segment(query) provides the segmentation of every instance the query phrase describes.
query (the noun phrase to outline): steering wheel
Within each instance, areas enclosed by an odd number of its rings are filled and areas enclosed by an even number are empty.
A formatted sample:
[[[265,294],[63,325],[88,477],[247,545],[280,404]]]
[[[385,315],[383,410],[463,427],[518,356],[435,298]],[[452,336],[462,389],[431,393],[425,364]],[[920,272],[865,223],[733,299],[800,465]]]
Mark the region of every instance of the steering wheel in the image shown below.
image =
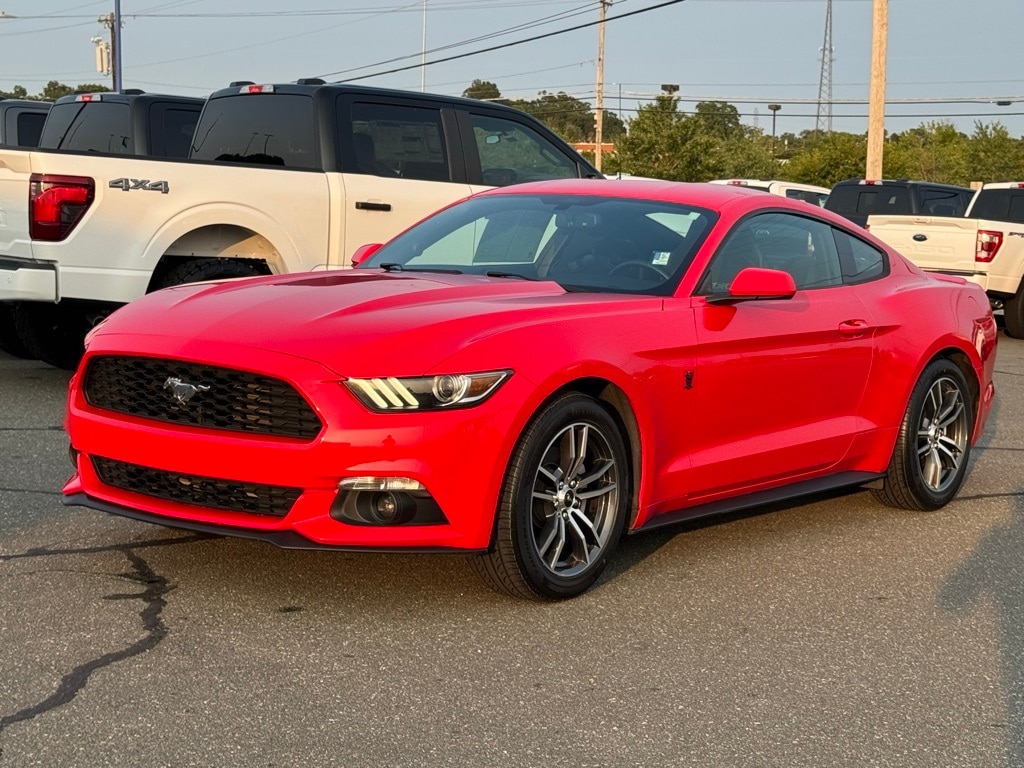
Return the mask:
[[[618,273],[622,273],[632,269],[636,269],[636,274],[640,275],[644,272],[653,272],[659,281],[668,279],[670,275],[664,270],[658,266],[648,262],[637,260],[629,260],[621,263],[612,268],[609,273],[609,276],[614,276]],[[643,280],[643,277],[638,278]]]

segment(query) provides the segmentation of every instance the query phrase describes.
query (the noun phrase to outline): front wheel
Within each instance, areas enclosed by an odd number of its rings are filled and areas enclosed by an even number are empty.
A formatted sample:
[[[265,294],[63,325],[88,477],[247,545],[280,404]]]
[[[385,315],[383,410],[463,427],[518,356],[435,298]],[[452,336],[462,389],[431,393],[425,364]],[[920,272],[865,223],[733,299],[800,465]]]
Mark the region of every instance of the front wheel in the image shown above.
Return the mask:
[[[874,491],[876,498],[890,506],[913,510],[935,510],[945,505],[956,495],[964,480],[970,453],[975,407],[969,386],[961,370],[951,361],[943,359],[930,363],[915,386],[904,417],[882,489]]]
[[[580,394],[570,394],[553,401],[535,416],[519,440],[508,467],[497,512],[495,541],[493,551],[473,558],[475,569],[488,585],[499,592],[523,598],[556,600],[574,597],[589,588],[601,574],[625,526],[630,487],[628,461],[620,429],[611,414],[598,402]]]

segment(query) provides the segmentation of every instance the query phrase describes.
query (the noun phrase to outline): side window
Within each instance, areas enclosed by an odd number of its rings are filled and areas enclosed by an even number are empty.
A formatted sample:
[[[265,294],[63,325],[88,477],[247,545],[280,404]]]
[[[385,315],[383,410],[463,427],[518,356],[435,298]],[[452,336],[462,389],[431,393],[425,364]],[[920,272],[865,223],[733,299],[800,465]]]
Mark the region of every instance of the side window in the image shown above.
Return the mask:
[[[162,123],[160,129],[163,140],[163,152],[166,157],[177,158],[187,158],[199,116],[199,112],[190,110],[167,108],[162,110]]]
[[[921,194],[921,212],[927,215],[951,217],[963,216],[965,210],[961,193],[949,190],[924,189]]]
[[[840,261],[830,226],[821,221],[783,213],[767,213],[753,216],[741,221],[728,236],[713,257],[707,273],[698,292],[703,295],[726,293],[736,275],[744,268],[753,267],[781,270],[790,274],[798,290],[835,286],[843,283]]]
[[[352,106],[351,114],[353,135],[354,163],[357,172],[379,176],[445,182],[451,182],[440,109],[356,102]]]
[[[516,183],[551,179],[574,178],[578,176],[578,165],[549,140],[528,126],[508,119],[485,115],[471,114],[470,118],[481,164],[481,183],[490,186],[505,186]]]
[[[842,267],[843,280],[845,284],[852,285],[871,281],[879,278],[887,274],[888,260],[883,252],[863,241],[837,228],[834,232],[835,241]]]
[[[18,145],[25,147],[36,147],[38,145],[42,130],[46,117],[46,113],[30,112],[23,112],[17,115],[18,139]]]

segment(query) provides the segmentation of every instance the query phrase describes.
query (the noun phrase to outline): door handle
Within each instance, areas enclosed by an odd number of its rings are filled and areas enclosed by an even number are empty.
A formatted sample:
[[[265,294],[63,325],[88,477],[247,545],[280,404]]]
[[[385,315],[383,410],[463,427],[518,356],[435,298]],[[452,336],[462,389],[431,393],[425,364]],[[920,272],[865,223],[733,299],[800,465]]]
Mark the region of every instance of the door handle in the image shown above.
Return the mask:
[[[862,335],[870,330],[869,324],[863,320],[858,319],[845,321],[840,323],[838,329],[840,334],[846,336],[858,336]]]
[[[390,203],[363,201],[357,201],[355,204],[355,208],[359,210],[380,211],[391,211],[392,207]]]

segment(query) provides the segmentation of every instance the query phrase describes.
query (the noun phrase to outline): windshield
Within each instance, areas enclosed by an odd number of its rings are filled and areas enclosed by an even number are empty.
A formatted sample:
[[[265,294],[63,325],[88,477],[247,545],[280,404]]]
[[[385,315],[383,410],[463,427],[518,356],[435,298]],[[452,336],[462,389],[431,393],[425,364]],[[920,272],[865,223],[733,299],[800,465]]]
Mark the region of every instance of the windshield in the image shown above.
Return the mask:
[[[585,196],[508,194],[472,198],[434,215],[387,244],[362,266],[399,270],[448,271],[508,278],[551,280],[570,290],[670,295],[718,215],[710,211],[680,204],[643,200]]]

